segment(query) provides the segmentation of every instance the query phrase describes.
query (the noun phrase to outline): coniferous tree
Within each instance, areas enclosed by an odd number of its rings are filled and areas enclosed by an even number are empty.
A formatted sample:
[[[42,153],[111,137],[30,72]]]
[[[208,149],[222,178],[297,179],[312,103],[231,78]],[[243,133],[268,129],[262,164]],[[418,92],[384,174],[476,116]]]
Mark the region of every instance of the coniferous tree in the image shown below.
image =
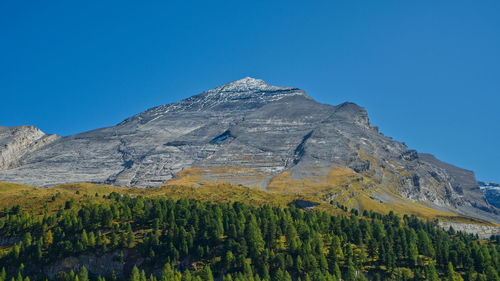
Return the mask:
[[[439,280],[435,267],[433,263],[429,263],[426,267],[426,280],[433,281],[437,281]]]
[[[88,236],[88,246],[90,247],[94,247],[96,244],[96,240],[95,235],[93,231],[92,230]]]
[[[498,274],[497,270],[495,270],[492,266],[488,266],[485,273],[487,280],[498,281],[500,281],[500,278]]]
[[[262,253],[263,252],[265,243],[262,237],[261,231],[260,230],[257,224],[256,220],[254,216],[251,216],[251,217],[248,224],[246,228],[246,239],[248,244],[250,257],[253,259],[257,259]]]
[[[132,281],[140,281],[140,273],[138,268],[136,267],[138,266],[134,266],[131,273],[129,280]]]
[[[284,279],[284,274],[281,268],[278,268],[273,275],[272,280],[273,281],[283,281]]]
[[[345,278],[346,281],[352,281],[356,280],[356,270],[353,263],[351,259],[348,259],[347,264],[347,270]]]
[[[8,280],[7,279],[7,276],[5,267],[2,267],[2,270],[0,272],[0,279],[4,281]]]
[[[412,240],[414,241],[410,241],[408,251],[408,262],[411,267],[413,267],[416,265],[418,256],[418,250],[416,241]]]
[[[86,249],[88,245],[89,241],[88,240],[88,236],[86,230],[84,229],[81,235],[81,242],[83,246],[83,249]],[[82,281],[81,279],[80,281]]]
[[[126,246],[129,248],[133,248],[135,245],[135,237],[134,232],[133,232],[130,224],[128,224],[128,226],[126,234]]]
[[[449,281],[456,281],[455,272],[453,266],[451,262],[449,262],[447,267],[447,271],[446,280]]]
[[[200,276],[204,281],[214,281],[212,271],[210,267],[211,266],[207,266],[201,271]]]
[[[51,230],[49,230],[45,233],[44,238],[44,244],[45,248],[48,248],[53,242],[53,235]]]
[[[82,266],[80,269],[80,270],[78,274],[79,281],[89,281],[88,272],[85,266]]]

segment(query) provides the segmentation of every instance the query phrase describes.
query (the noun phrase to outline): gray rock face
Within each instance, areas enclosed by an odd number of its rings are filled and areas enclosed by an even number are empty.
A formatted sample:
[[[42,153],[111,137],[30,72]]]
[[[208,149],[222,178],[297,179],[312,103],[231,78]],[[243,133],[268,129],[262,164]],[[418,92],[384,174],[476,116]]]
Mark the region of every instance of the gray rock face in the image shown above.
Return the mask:
[[[479,181],[478,183],[480,188],[483,192],[485,196],[487,201],[492,205],[498,208],[500,208],[500,184],[496,183],[486,182]]]
[[[453,222],[439,222],[439,226],[440,226],[446,230],[450,229],[451,226],[455,231],[460,231],[472,234],[477,234],[480,238],[484,239],[488,239],[493,235],[500,235],[500,228],[495,226],[480,225],[476,224],[472,224]]]
[[[126,278],[124,274],[131,271],[133,265],[137,264],[139,267],[142,262],[142,259],[137,257],[137,253],[133,254],[131,250],[125,250],[123,253],[123,259],[128,262],[121,262],[119,256],[121,252],[115,251],[102,254],[88,252],[77,256],[70,256],[41,267],[31,267],[29,264],[26,269],[30,274],[35,274],[47,276],[52,279],[56,279],[58,272],[69,272],[71,271],[78,272],[83,265],[92,274],[100,276],[108,276],[114,273],[121,278]]]
[[[298,88],[272,86],[254,78],[244,78],[178,102],[153,108],[125,120],[117,125],[59,139],[22,155],[8,170],[0,171],[0,181],[23,183],[38,186],[48,186],[62,183],[79,182],[105,183],[120,186],[156,186],[172,178],[181,170],[194,167],[208,171],[221,167],[236,167],[241,171],[250,171],[248,175],[230,179],[215,172],[207,176],[220,180],[265,188],[271,179],[282,172],[288,171],[295,177],[303,177],[309,170],[321,171],[322,167],[343,167],[369,178],[378,186],[390,186],[407,199],[424,202],[441,209],[465,213],[491,220],[499,221],[496,209],[488,204],[478,187],[473,173],[441,162],[430,155],[420,154],[381,134],[376,127],[371,126],[365,109],[352,103],[346,103],[336,106],[317,103]]]
[[[18,166],[18,161],[26,154],[28,154],[60,138],[58,135],[47,135],[37,128],[32,126],[4,127],[0,126],[0,170],[4,170],[14,168]]]

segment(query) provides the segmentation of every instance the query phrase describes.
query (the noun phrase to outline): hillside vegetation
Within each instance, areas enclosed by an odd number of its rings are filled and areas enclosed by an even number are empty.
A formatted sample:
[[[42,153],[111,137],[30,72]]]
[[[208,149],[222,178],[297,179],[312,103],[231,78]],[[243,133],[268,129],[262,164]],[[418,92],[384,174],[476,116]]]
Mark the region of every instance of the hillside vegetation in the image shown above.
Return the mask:
[[[167,280],[338,280],[455,280],[499,280],[498,273],[500,269],[499,250],[500,237],[496,236],[489,240],[479,240],[476,236],[439,228],[433,220],[424,221],[413,215],[382,214],[371,211],[364,211],[318,202],[317,210],[303,211],[288,203],[305,197],[279,195],[238,186],[211,185],[195,188],[177,187],[146,189],[131,189],[85,184],[63,185],[46,189],[3,183],[0,187],[0,203],[3,209],[0,213],[0,281],[55,280],[59,281],[116,280],[144,281]]]

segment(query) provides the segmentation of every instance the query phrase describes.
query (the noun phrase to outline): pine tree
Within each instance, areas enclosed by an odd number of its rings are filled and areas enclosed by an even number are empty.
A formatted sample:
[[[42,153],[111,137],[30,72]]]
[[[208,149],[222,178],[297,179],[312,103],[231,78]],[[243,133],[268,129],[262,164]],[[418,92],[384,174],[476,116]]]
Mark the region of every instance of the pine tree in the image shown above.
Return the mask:
[[[455,277],[455,272],[453,266],[451,262],[449,262],[447,267],[447,271],[446,280],[449,281],[457,281]]]
[[[140,273],[138,268],[136,267],[138,266],[134,266],[131,273],[129,280],[132,281],[140,281]]]
[[[333,269],[331,266],[332,272],[332,273],[336,278],[336,279],[340,280],[341,276],[341,273],[338,263],[336,263],[333,265]]]
[[[347,271],[345,279],[347,281],[354,281],[356,278],[356,268],[355,270],[354,265],[351,259],[350,258],[347,262]]]
[[[487,280],[498,281],[500,280],[500,278],[497,271],[491,266],[488,266],[486,270],[485,274],[487,278]]]
[[[88,236],[88,246],[93,247],[96,245],[96,240],[94,232],[90,232],[90,234]]]
[[[130,224],[128,224],[128,227],[126,241],[126,245],[128,248],[132,248],[135,247],[135,237],[134,233],[131,228]]]
[[[431,261],[426,267],[426,280],[433,281],[438,281],[439,279],[437,274],[436,271],[434,264]]]
[[[292,225],[294,224],[289,223],[286,228],[286,236],[285,234],[288,243],[289,243],[297,237],[297,233],[296,228]]]
[[[247,276],[253,276],[253,271],[250,263],[246,260],[245,259],[243,266],[243,273]]]
[[[42,247],[41,244],[36,244],[36,260],[39,262],[41,262],[43,257]]]
[[[79,280],[80,281],[89,281],[88,274],[88,272],[85,266],[82,266],[78,274]]]
[[[419,248],[419,252],[420,252],[429,257],[434,258],[435,256],[435,250],[433,247],[432,242],[429,237],[428,235],[425,231],[421,229],[418,234],[418,242],[420,243]]]
[[[166,281],[173,280],[174,278],[174,271],[169,263],[166,263],[163,268],[162,271],[162,281]]]
[[[284,274],[282,270],[280,269],[282,268],[279,268],[274,272],[273,276],[272,281],[283,281],[284,277]]]
[[[88,236],[86,230],[84,229],[81,235],[81,242],[83,246],[83,249],[86,249],[88,247],[89,243]],[[81,279],[80,281],[82,281]]]
[[[24,245],[29,247],[31,245],[32,241],[32,237],[30,232],[26,232],[23,236],[23,239],[22,240]]]
[[[252,215],[246,228],[246,233],[245,237],[248,244],[250,257],[255,260],[256,259],[261,255],[264,249],[265,243],[262,237],[262,235],[260,229],[257,224],[255,217],[255,216]]]
[[[299,254],[296,258],[295,265],[295,271],[296,269],[297,273],[302,274],[302,273],[304,270],[304,264],[301,257],[300,256]]]
[[[45,248],[48,248],[53,242],[53,235],[51,231],[52,230],[49,230],[45,233],[44,238],[44,244]]]
[[[223,257],[223,269],[224,271],[228,271],[231,267],[231,266],[234,261],[234,256],[232,252],[233,251],[228,250],[224,256]]]
[[[204,281],[213,281],[213,276],[212,272],[210,268],[210,266],[206,266],[202,271],[200,274],[201,279]]]
[[[368,256],[373,259],[375,259],[377,251],[377,249],[376,240],[372,238],[371,237],[368,241]]]
[[[181,281],[192,281],[192,276],[189,270],[187,270],[183,272],[181,279]]]
[[[417,246],[416,241],[410,241],[408,252],[408,261],[411,267],[413,267],[416,265],[418,254],[418,250]]]
[[[119,244],[118,236],[114,231],[113,233],[112,231],[111,236],[110,242],[111,248],[114,248],[118,246]]]
[[[289,273],[287,272],[289,271],[284,271],[283,281],[292,281],[292,279]]]
[[[470,267],[468,271],[466,273],[465,277],[465,281],[474,281],[475,279],[474,277],[476,274],[473,268],[474,267]]]

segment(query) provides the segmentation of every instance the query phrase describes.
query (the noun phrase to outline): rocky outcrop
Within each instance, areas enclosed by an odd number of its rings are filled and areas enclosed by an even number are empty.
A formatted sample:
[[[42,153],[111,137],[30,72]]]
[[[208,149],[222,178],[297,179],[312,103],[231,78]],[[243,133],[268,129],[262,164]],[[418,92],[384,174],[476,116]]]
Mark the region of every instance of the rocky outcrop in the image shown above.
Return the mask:
[[[134,265],[140,266],[143,260],[134,249],[125,249],[122,251],[115,251],[104,253],[97,253],[89,252],[76,256],[66,257],[43,266],[43,267],[27,265],[25,271],[32,275],[46,276],[54,280],[60,272],[64,272],[68,273],[71,271],[78,272],[84,265],[88,272],[96,276],[109,276],[114,273],[120,278],[124,279],[130,272]]]
[[[496,183],[486,182],[479,181],[481,182],[478,182],[480,188],[483,192],[485,196],[488,203],[498,208],[500,208],[500,184]]]
[[[427,154],[419,154],[405,145],[381,134],[376,127],[371,125],[366,110],[356,104],[347,102],[336,106],[317,103],[298,88],[272,86],[259,79],[244,78],[175,103],[156,107],[125,120],[117,125],[63,138],[25,154],[8,170],[0,171],[0,180],[42,186],[73,182],[88,182],[140,187],[157,186],[175,177],[179,171],[196,167],[201,180],[226,181],[237,184],[267,188],[272,179],[287,172],[292,179],[314,177],[316,181],[327,178],[330,167],[345,168],[359,175],[358,179],[370,179],[369,184],[363,187],[365,193],[375,188],[398,194],[411,201],[422,202],[442,210],[471,215],[499,222],[498,210],[488,204],[478,187],[473,173],[442,162]],[[308,188],[307,183],[301,188]]]
[[[56,135],[47,135],[37,128],[33,126],[3,127],[0,126],[0,170],[10,169],[19,166],[19,160],[26,154],[33,152],[50,143],[59,139],[60,137]]]
[[[0,246],[11,246],[16,244],[19,243],[20,239],[17,237],[10,237],[0,236]]]
[[[440,226],[446,230],[452,228],[456,231],[460,231],[476,235],[483,239],[489,239],[493,235],[500,235],[500,229],[498,226],[494,226],[475,224],[464,223],[452,222],[439,222],[439,226]]]

